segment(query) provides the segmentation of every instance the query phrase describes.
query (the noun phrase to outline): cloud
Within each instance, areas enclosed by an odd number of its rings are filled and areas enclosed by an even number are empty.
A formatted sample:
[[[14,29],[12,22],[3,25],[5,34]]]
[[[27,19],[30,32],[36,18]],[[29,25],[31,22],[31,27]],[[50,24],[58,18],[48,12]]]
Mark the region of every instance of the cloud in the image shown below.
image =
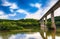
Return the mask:
[[[25,11],[27,10],[20,9],[15,12],[17,12],[21,13],[26,14],[26,17],[23,19],[29,18],[36,19],[40,19],[40,15],[41,17],[40,13],[42,12],[41,5],[42,4],[37,3],[29,6],[32,6],[38,8],[38,11],[37,11],[33,14],[29,12]]]
[[[30,4],[30,6],[39,8],[39,10],[33,14],[26,14],[28,15],[24,18],[29,18],[40,19],[51,7],[58,1],[56,0],[51,0],[48,4],[47,2],[47,6],[43,8],[40,6],[43,5],[38,3],[34,4]],[[59,12],[58,12],[60,9],[55,12],[56,13],[58,14],[55,14],[55,16],[59,16],[58,15]],[[50,18],[50,15],[47,17]]]
[[[14,13],[15,11],[14,10],[19,8],[16,3],[12,3],[10,7],[9,7],[11,12]]]
[[[18,8],[17,4],[13,3],[12,4],[10,7],[10,9],[18,9]]]
[[[34,3],[36,4],[31,3],[30,6],[38,8],[42,7],[41,6],[41,4],[39,3]]]
[[[25,11],[27,10],[20,9],[15,12],[17,12],[21,13],[26,14],[26,17],[23,19],[29,18],[36,19],[40,19],[41,14],[40,16],[40,14],[42,11],[41,7],[36,7],[40,9],[39,10],[33,14],[29,12]],[[40,4],[39,3],[39,5],[40,5]]]
[[[0,19],[8,19],[8,15],[2,15],[1,14]]]
[[[14,12],[14,9],[10,9],[11,12]]]
[[[5,13],[2,11],[0,11],[0,15],[3,15]]]
[[[12,13],[14,14],[8,14],[8,16],[16,16],[16,13]]]
[[[2,11],[0,11],[0,19],[8,19],[8,15],[4,15],[6,14]]]
[[[2,0],[2,6],[9,6],[13,3],[11,3],[6,0]]]
[[[6,14],[2,11],[0,11],[0,19],[9,19],[10,16],[16,16],[17,14],[16,13],[10,14]]]
[[[33,14],[28,14],[26,15],[25,19],[28,18],[36,19],[40,19],[40,15],[41,17],[40,13],[43,11],[39,9],[38,11]]]
[[[30,4],[30,6],[38,8],[38,10],[33,14],[27,14],[25,18],[25,19],[28,18],[36,19],[40,19],[40,16],[42,15],[40,15],[42,11],[41,4],[37,3],[33,4]],[[29,13],[29,12],[28,11],[28,13]]]
[[[42,8],[41,6],[43,5],[40,3],[30,3],[29,6],[32,7],[38,8],[38,10],[32,14],[32,12],[28,12],[28,10],[23,9],[19,9],[19,5],[18,7],[16,3],[11,3],[6,0],[3,0],[5,1],[1,1],[3,2],[2,6],[11,6],[9,8],[12,13],[13,14],[7,14],[7,15],[2,11],[0,11],[0,18],[4,19],[8,19],[10,15],[11,16],[16,16],[17,14],[17,12],[24,14],[26,14],[25,18],[24,19],[29,18],[36,19],[40,19],[52,6],[58,1],[56,0],[49,0],[51,1],[46,4],[48,5]],[[59,13],[60,11],[59,12],[60,9],[60,8],[58,9],[53,13],[55,13],[55,17],[56,16],[60,15]],[[17,9],[15,12],[14,9]],[[57,14],[56,15],[56,13],[57,13]]]
[[[28,12],[22,9],[18,9],[16,12],[22,13],[25,14],[29,14],[31,12]]]
[[[0,19],[9,19],[9,16],[16,16],[17,14],[16,13],[10,14],[6,14],[2,11],[0,11]]]

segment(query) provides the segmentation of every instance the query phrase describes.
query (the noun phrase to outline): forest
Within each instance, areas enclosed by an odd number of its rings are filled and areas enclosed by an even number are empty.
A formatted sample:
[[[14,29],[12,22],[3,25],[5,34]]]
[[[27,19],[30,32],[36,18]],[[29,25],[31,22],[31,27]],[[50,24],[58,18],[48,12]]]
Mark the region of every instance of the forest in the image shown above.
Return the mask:
[[[33,31],[34,29],[35,31],[40,29],[39,26],[40,28],[38,20],[32,19],[26,19],[14,20],[2,19],[0,19],[0,31],[9,30],[7,31],[14,30],[29,30],[27,31],[32,30]]]

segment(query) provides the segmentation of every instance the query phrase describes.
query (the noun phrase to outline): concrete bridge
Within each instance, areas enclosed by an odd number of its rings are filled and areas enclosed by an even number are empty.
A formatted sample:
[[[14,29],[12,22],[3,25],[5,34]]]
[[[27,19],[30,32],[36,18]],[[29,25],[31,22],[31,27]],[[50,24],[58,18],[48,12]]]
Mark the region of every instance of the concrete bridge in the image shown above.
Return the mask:
[[[54,33],[56,32],[56,27],[54,17],[54,11],[58,8],[60,7],[60,0],[58,0],[55,5],[52,6],[46,13],[47,14],[44,14],[40,20],[40,25],[42,30],[46,30],[45,29],[47,25],[47,17],[50,13],[51,15],[51,19],[52,25],[51,25],[54,30],[53,34]],[[54,37],[51,39],[55,39],[54,34],[52,36]],[[45,20],[45,21],[44,22],[44,20]]]

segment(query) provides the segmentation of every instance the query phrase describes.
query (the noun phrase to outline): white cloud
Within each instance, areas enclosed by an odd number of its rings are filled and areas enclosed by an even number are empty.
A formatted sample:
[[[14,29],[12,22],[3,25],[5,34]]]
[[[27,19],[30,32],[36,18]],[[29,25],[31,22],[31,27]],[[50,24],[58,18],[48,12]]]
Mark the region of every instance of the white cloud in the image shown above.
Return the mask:
[[[15,12],[17,12],[27,14],[31,13],[29,12],[28,12],[22,9],[20,9]]]
[[[5,15],[3,11],[0,11],[0,19],[8,19],[8,15]]]
[[[38,9],[38,11],[37,11],[33,14],[27,14],[25,18],[25,19],[28,18],[36,19],[40,19],[41,13],[42,11],[41,4],[37,3],[35,4],[30,4],[30,6],[35,7],[39,8]],[[28,11],[28,13],[29,13],[29,12]]]
[[[12,9],[9,10],[12,12],[14,12],[14,10]]]
[[[26,11],[22,9],[17,10],[16,12],[22,13],[27,15],[26,16],[24,19],[29,18],[36,19],[40,19],[40,16],[42,15],[40,15],[42,11],[41,6],[41,4],[37,3],[33,5],[35,6],[33,7],[37,7],[39,10],[33,14],[31,14],[31,13]]]
[[[28,15],[24,18],[29,18],[40,19],[51,7],[58,1],[56,0],[51,0],[50,3],[48,3],[46,7],[43,8],[45,9],[41,8],[41,5],[43,4],[35,3],[37,4],[32,4],[31,2],[30,6],[39,8],[39,10],[33,14],[26,14]],[[58,16],[58,13],[60,13],[60,10],[59,12],[60,8],[59,10],[55,11],[55,16]],[[47,17],[50,18],[50,15]],[[60,14],[59,15],[60,17]]]
[[[39,9],[38,11],[33,14],[28,14],[26,15],[25,19],[28,18],[36,19],[40,19],[40,15],[41,17],[40,13],[43,11]]]
[[[55,1],[56,0],[51,0],[50,3],[48,3],[47,7],[43,8],[45,9],[41,8],[41,6],[42,4],[37,3],[35,4],[31,3],[30,6],[35,7],[37,7],[39,10],[33,14],[31,14],[31,13],[26,11],[22,9],[17,10],[16,12],[22,13],[26,14],[25,20],[27,18],[38,19],[40,19],[52,6],[57,2],[57,0]],[[49,15],[48,19],[50,17]],[[58,15],[58,14],[57,13],[57,15]]]
[[[13,3],[12,4],[10,7],[10,9],[18,9],[18,8],[17,4]]]
[[[25,17],[28,18],[40,19],[51,7],[58,1],[52,0],[50,2],[50,3],[47,4],[47,7],[43,8],[45,9],[41,8],[41,5],[43,4],[35,3],[37,4],[32,4],[31,2],[30,6],[35,7],[37,7],[39,10],[33,14],[29,14]],[[50,17],[50,16],[49,15],[49,17]]]
[[[39,3],[34,3],[36,4],[31,3],[30,6],[40,8],[41,6],[41,4]]]
[[[0,19],[9,19],[9,16],[16,16],[16,13],[10,14],[6,14],[2,11],[0,11]]]
[[[0,19],[8,19],[8,15],[2,15],[1,14]]]
[[[41,7],[37,7],[40,9],[38,11],[33,14],[31,14],[31,13],[26,11],[22,9],[17,10],[16,12],[22,13],[26,14],[26,17],[23,19],[29,18],[36,19],[40,19],[41,14],[40,16],[40,14],[42,11]],[[40,4],[39,3],[39,5],[40,5]]]
[[[27,18],[40,19],[51,7],[58,1],[56,0],[51,0],[49,3],[48,2],[46,7],[43,8],[45,9],[41,8],[41,5],[43,4],[37,3],[33,4],[32,2],[30,5],[31,7],[35,7],[39,9],[40,10],[36,11],[34,14],[30,14],[32,13],[25,11],[27,10],[20,9],[14,12],[18,12],[21,13],[26,14],[25,20]],[[6,1],[4,1],[3,4],[3,6],[10,6],[11,13],[12,12],[15,14],[2,15],[5,13],[1,11],[0,12],[0,16],[1,14],[0,18],[5,18],[5,19],[9,17],[7,16],[14,16],[18,13],[14,13],[13,9],[18,9],[18,8],[17,4],[13,3],[12,4]],[[60,8],[58,9],[54,12],[56,17],[57,16],[59,15],[60,17]],[[48,16],[48,18],[49,18],[49,17]]]
[[[18,12],[22,13],[26,12],[22,9],[20,9],[15,12]]]
[[[11,3],[6,0],[2,0],[3,3],[2,6],[9,6],[13,3]]]
[[[3,15],[5,13],[2,11],[0,11],[0,15]]]
[[[16,13],[12,13],[14,14],[8,14],[8,16],[16,16]]]

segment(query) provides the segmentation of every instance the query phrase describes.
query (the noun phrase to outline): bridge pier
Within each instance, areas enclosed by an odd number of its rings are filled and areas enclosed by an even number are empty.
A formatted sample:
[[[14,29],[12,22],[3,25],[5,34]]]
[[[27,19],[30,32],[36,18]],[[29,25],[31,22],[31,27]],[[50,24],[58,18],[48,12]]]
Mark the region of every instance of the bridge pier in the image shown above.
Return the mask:
[[[41,28],[44,32],[44,19],[42,19],[41,22]]]
[[[47,16],[45,16],[45,29],[46,35],[45,39],[47,39],[47,29],[48,31],[47,26]]]
[[[47,16],[45,16],[45,31],[47,31]]]
[[[47,39],[47,16],[45,16],[45,21],[44,21],[44,18],[43,19],[42,18],[40,22],[41,22],[41,34],[44,39]],[[44,33],[44,32],[46,32]],[[45,34],[45,35],[44,35]]]
[[[54,11],[51,11],[51,18],[52,26],[51,26],[53,30],[52,35],[52,39],[55,39],[56,29],[56,27],[54,17]]]
[[[51,11],[51,17],[52,27],[54,31],[56,31],[56,27],[54,17],[54,11]]]
[[[45,28],[44,23],[44,19],[45,18],[41,19],[40,23],[41,29],[41,35],[43,38],[44,39],[45,39],[44,34],[44,26]]]

